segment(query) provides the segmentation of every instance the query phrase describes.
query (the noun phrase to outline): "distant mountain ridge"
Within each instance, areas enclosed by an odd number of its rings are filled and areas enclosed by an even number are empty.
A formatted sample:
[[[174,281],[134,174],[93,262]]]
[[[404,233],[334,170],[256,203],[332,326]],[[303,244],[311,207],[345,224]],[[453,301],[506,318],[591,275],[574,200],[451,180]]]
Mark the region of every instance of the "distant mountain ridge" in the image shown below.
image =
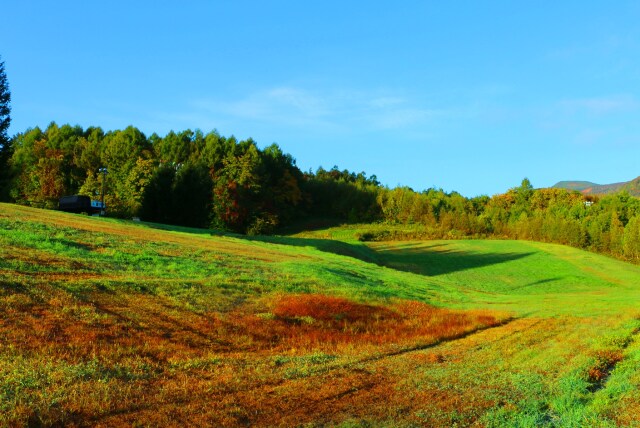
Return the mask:
[[[640,176],[630,181],[602,185],[587,181],[561,181],[552,186],[554,188],[560,188],[578,191],[586,195],[602,195],[616,193],[622,191],[626,191],[631,195],[640,197]]]
[[[560,181],[553,186],[553,188],[561,188],[569,190],[583,191],[583,190],[597,186],[599,186],[598,184],[587,181]]]

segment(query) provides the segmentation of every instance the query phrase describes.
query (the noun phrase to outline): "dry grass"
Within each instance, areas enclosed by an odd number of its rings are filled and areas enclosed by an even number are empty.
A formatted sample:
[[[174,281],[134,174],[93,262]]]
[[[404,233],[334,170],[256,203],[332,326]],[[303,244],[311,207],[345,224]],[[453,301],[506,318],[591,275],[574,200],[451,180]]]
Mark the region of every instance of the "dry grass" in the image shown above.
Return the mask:
[[[168,300],[143,295],[111,296],[97,294],[82,303],[52,289],[50,296],[46,302],[36,302],[25,297],[13,308],[8,309],[0,323],[0,336],[25,367],[40,371],[38,390],[23,391],[6,422],[78,425],[126,426],[135,422],[148,425],[181,423],[226,426],[245,424],[268,426],[315,420],[324,413],[327,421],[340,419],[341,409],[350,413],[373,416],[372,406],[397,381],[375,366],[380,359],[421,348],[499,323],[499,319],[484,312],[449,311],[414,302],[399,302],[386,306],[357,303],[348,299],[319,295],[278,295],[242,304],[229,313],[196,314],[174,306]],[[46,400],[56,393],[60,395],[53,406]],[[272,307],[272,312],[255,312]]]
[[[386,243],[375,256],[411,274],[366,262],[370,249],[340,245],[360,258],[330,254],[332,246],[309,239],[277,238],[278,245],[196,231],[180,234],[150,227],[0,204],[0,407],[0,426],[387,426],[550,426],[636,425],[640,390],[637,298],[638,268],[560,246],[508,242]]]

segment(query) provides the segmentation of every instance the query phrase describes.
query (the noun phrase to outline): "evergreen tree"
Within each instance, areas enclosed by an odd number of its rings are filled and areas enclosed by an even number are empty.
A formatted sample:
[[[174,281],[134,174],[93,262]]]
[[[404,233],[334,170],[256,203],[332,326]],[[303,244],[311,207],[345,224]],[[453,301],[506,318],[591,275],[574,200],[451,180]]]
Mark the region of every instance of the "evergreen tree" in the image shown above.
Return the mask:
[[[180,167],[176,174],[173,185],[172,190],[173,216],[172,223],[185,226],[205,228],[209,226],[209,219],[211,210],[213,183],[205,165],[197,164],[187,163]]]
[[[10,179],[9,160],[11,157],[11,146],[7,133],[10,123],[10,104],[11,96],[4,66],[4,62],[0,61],[0,201],[8,200],[8,191]]]
[[[173,211],[174,205],[172,198],[172,191],[176,176],[176,170],[173,165],[161,164],[155,171],[148,184],[145,188],[142,197],[141,208],[139,213],[143,220],[168,224],[172,223],[175,216]]]

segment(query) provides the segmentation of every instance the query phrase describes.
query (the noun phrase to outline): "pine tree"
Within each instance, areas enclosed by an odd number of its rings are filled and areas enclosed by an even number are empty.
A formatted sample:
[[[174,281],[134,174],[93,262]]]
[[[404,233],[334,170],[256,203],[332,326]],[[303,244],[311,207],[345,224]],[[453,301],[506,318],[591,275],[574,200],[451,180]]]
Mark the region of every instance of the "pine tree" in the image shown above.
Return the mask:
[[[4,150],[4,147],[9,144],[7,133],[10,123],[10,103],[11,97],[4,66],[4,62],[0,61],[0,150]]]
[[[0,61],[0,201],[8,200],[8,190],[10,178],[9,164],[9,160],[11,156],[11,148],[9,139],[7,133],[10,123],[10,103],[11,97],[4,66],[4,62]]]

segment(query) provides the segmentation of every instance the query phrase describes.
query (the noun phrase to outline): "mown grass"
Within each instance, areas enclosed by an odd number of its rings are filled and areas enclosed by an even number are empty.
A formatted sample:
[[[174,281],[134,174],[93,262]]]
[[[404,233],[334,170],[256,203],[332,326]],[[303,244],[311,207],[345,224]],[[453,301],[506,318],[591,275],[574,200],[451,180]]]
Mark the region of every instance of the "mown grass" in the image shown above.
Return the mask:
[[[637,424],[640,405],[639,332],[640,267],[563,246],[517,241],[442,241],[361,243],[357,239],[358,227],[336,228],[284,237],[244,237],[209,231],[86,217],[0,204],[0,425],[141,426],[175,425],[252,426],[455,426],[612,426]]]

